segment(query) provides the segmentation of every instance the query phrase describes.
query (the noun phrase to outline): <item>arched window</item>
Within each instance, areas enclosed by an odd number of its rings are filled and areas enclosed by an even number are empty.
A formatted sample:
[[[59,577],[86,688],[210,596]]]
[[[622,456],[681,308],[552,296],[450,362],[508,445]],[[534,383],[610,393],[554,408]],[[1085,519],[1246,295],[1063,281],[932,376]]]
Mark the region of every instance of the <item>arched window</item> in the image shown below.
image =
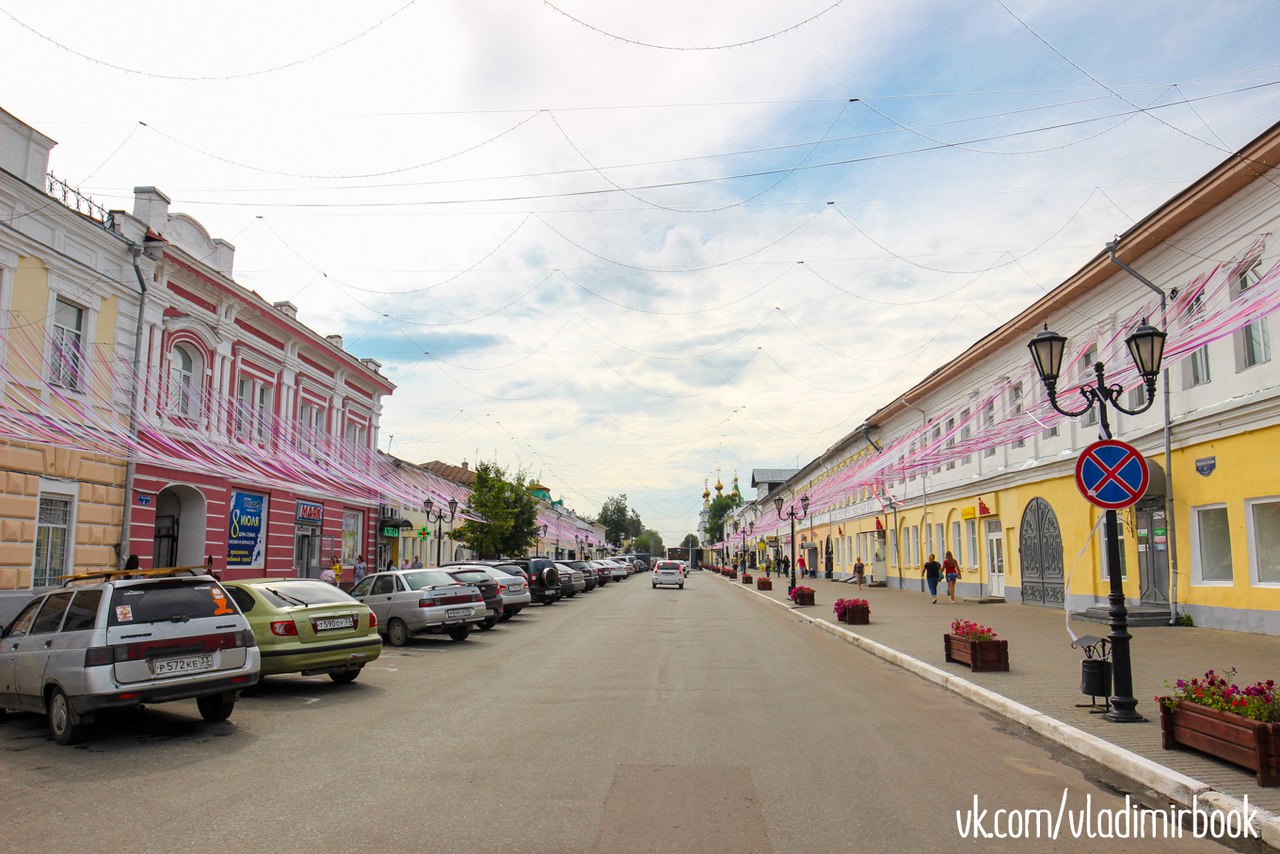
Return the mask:
[[[199,415],[199,390],[198,378],[200,365],[197,357],[185,345],[176,345],[172,352],[169,397],[170,403],[169,408],[174,414],[193,419]]]

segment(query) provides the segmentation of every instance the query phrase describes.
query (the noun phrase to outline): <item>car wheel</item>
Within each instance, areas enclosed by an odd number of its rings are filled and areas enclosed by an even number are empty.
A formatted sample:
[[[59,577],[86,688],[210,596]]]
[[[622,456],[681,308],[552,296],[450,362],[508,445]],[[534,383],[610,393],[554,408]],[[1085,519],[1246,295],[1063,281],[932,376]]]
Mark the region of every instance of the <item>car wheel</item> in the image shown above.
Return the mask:
[[[208,695],[197,698],[198,709],[203,719],[208,722],[215,722],[224,721],[232,714],[236,701],[234,694],[222,693],[223,694]]]
[[[479,624],[479,628],[483,631],[489,631],[495,626],[499,618],[489,617]]]
[[[406,624],[402,620],[397,618],[390,621],[388,628],[388,639],[393,646],[402,647],[408,644],[411,636]]]
[[[656,583],[652,583],[651,587],[655,590],[658,585]]]
[[[451,639],[456,642],[464,641],[468,638],[470,631],[469,627],[465,626],[460,627],[449,628],[448,633]]]
[[[332,671],[328,674],[332,681],[338,684],[349,684],[355,681],[362,669],[362,666],[342,671]]]
[[[73,708],[64,692],[60,689],[55,689],[50,697],[48,709],[48,719],[51,735],[57,744],[70,745],[82,741],[86,735],[87,727],[80,716]]]
[[[549,606],[555,603],[556,599],[550,597],[546,597],[541,603],[545,606]]]
[[[684,588],[684,584],[682,583],[678,585],[678,589],[682,589],[681,590]]]

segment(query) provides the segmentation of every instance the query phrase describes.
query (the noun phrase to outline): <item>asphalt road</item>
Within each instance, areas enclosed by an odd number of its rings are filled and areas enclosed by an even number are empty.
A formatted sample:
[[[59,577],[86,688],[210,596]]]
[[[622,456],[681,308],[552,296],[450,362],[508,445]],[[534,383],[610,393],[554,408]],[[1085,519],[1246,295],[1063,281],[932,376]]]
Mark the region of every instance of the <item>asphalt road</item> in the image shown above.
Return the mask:
[[[1066,792],[1067,810],[1123,810],[1126,784],[934,686],[927,684],[696,572],[684,590],[651,588],[643,575],[550,607],[539,606],[461,644],[432,637],[384,653],[352,686],[337,686],[325,678],[277,677],[243,697],[228,723],[204,724],[191,701],[162,705],[102,721],[87,744],[67,749],[53,744],[36,716],[12,715],[0,722],[0,851],[181,852],[640,852],[1153,851],[1224,850],[1203,840],[1074,838],[1065,819],[1057,838],[1009,839],[964,840],[958,828],[977,797],[985,831],[1035,828],[1022,810],[1058,810]],[[997,827],[993,813],[1002,808],[1020,811]],[[1154,797],[1141,798],[1146,805],[1169,808]]]

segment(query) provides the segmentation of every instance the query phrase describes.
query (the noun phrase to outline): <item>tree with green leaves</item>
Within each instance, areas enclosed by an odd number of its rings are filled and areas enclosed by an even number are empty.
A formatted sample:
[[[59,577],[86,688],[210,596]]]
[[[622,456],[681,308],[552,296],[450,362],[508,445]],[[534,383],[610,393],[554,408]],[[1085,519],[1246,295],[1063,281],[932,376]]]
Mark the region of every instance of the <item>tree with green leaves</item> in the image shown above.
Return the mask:
[[[627,534],[628,511],[627,504],[627,497],[624,493],[606,499],[597,517],[597,521],[605,527],[605,539],[616,548],[620,546]]]
[[[665,557],[666,552],[664,542],[660,534],[652,529],[641,532],[634,540],[634,550],[638,553],[646,553],[656,557]]]
[[[522,471],[510,482],[503,468],[492,462],[480,462],[476,468],[476,481],[472,489],[468,511],[481,518],[468,520],[455,528],[454,538],[486,559],[522,555],[536,542],[538,535],[536,524],[537,501],[528,490],[527,475]]]
[[[726,515],[737,507],[736,500],[730,496],[722,495],[712,500],[707,518],[707,535],[710,543],[719,542],[725,540],[724,519]]]
[[[685,536],[681,543],[681,548],[694,549],[699,547],[699,541],[696,534],[690,533]]]

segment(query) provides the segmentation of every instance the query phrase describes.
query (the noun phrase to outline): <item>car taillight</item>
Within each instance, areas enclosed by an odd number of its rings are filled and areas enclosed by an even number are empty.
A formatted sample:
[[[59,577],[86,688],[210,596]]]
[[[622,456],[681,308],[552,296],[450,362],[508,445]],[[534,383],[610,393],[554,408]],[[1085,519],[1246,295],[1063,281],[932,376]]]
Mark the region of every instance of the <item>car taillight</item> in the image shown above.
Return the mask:
[[[425,597],[420,599],[418,603],[418,607],[425,608],[433,607],[438,603],[433,599]]]
[[[475,602],[483,602],[483,596],[478,593],[471,595],[470,601]]]
[[[270,626],[273,635],[278,636],[296,636],[298,633],[296,625],[292,620],[285,620],[283,621],[273,621]]]
[[[369,628],[372,629],[376,628],[378,624],[376,614],[371,611],[369,614]]]
[[[499,593],[504,594],[508,593],[509,589],[507,585],[502,583],[498,583],[498,589]]]
[[[248,648],[257,646],[257,642],[256,637],[252,629],[247,629],[236,633],[241,638],[241,642],[238,645]]]
[[[95,647],[86,649],[84,666],[87,667],[114,664],[116,647]]]

